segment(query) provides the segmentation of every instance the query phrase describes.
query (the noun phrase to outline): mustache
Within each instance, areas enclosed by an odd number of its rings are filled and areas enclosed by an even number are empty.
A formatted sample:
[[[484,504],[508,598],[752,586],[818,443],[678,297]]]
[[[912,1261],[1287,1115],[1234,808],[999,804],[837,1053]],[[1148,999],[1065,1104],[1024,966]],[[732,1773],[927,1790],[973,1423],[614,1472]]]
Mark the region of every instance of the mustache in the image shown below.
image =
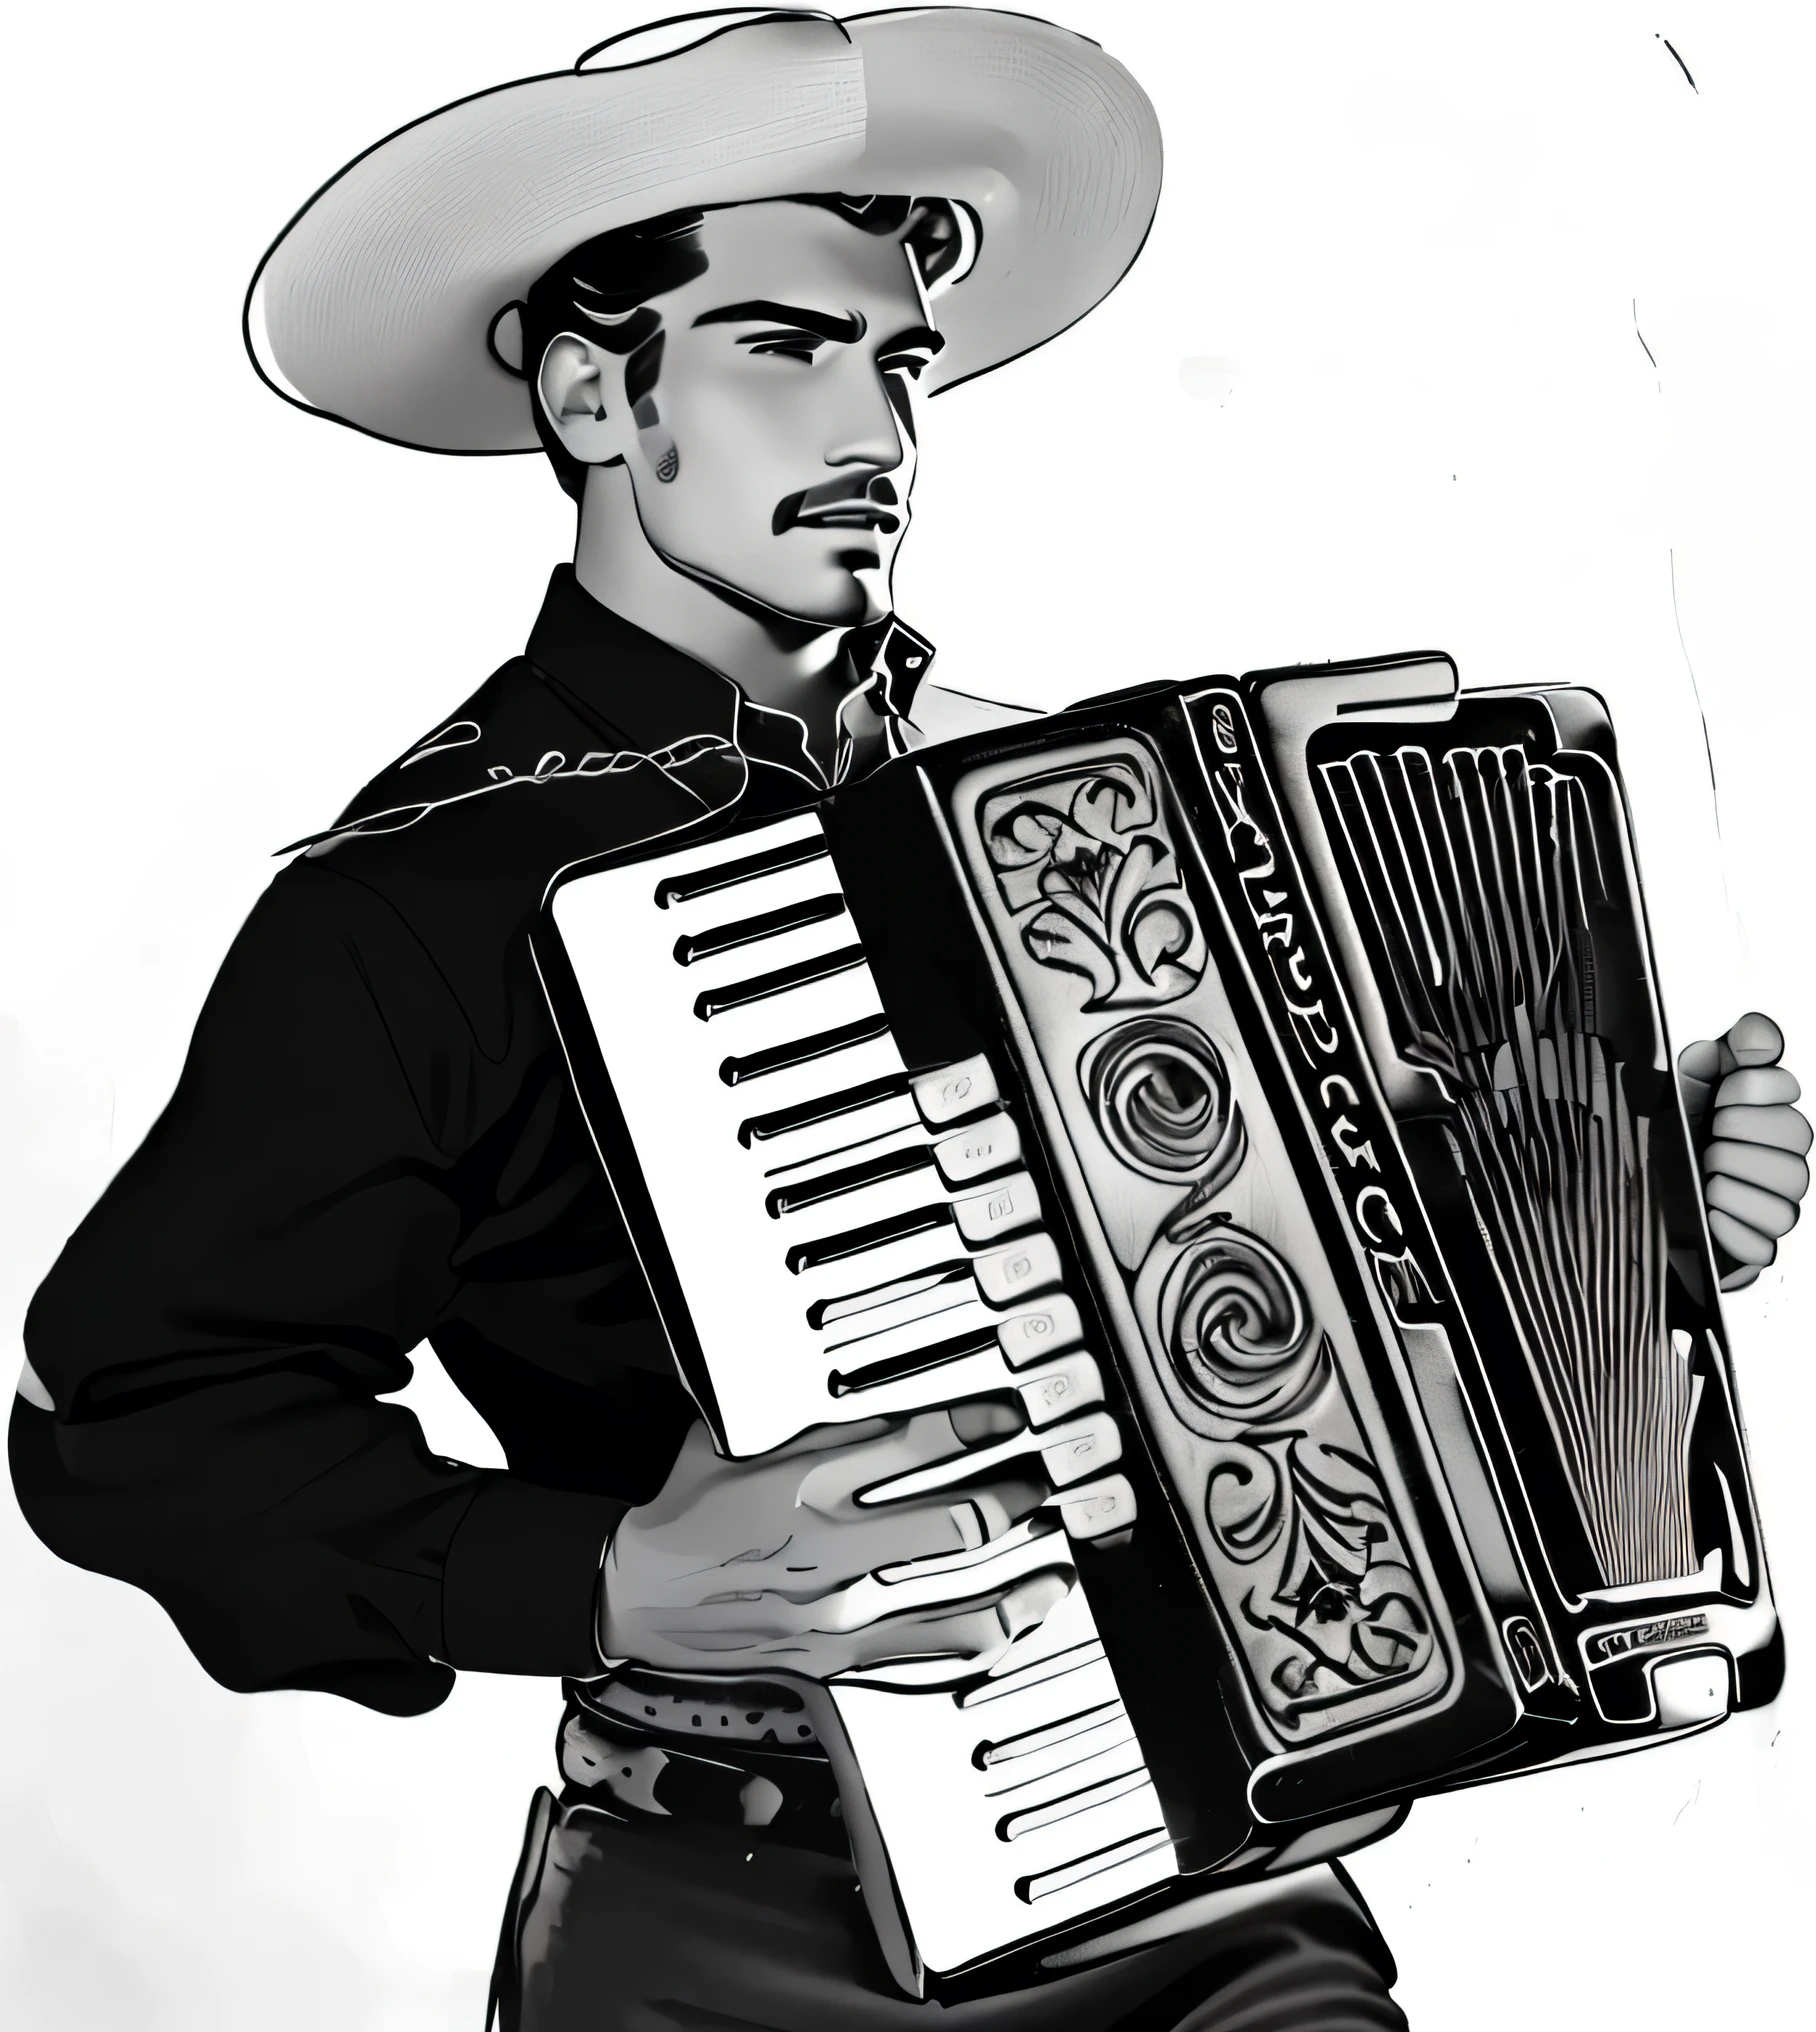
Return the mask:
[[[772,516],[772,533],[778,535],[799,523],[813,521],[842,512],[872,515],[877,528],[892,533],[900,528],[905,517],[895,512],[901,505],[898,490],[887,475],[875,475],[865,480],[855,477],[835,478],[782,498]]]

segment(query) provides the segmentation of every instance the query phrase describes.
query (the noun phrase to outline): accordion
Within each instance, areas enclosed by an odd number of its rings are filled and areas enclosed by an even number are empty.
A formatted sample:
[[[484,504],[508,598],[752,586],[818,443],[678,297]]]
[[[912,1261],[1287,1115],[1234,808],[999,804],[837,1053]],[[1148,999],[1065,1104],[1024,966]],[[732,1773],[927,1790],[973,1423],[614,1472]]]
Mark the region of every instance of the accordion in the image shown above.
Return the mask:
[[[1462,694],[1447,658],[1423,656],[1131,689],[1023,726],[905,756],[793,817],[580,869],[553,894],[535,945],[577,1086],[686,1382],[725,1453],[760,1454],[812,1426],[992,1397],[1019,1409],[1021,1429],[967,1459],[1037,1463],[1054,1492],[1046,1511],[974,1553],[980,1587],[1051,1554],[1041,1530],[1063,1522],[1079,1585],[992,1670],[956,1685],[833,1681],[819,1707],[867,1902],[894,1974],[911,1993],[956,1995],[1163,1927],[1169,1905],[1357,1847],[1395,1826],[1414,1796],[1658,1743],[1774,1698],[1783,1666],[1697,1175],[1661,1013],[1610,723],[1598,698],[1573,687]]]

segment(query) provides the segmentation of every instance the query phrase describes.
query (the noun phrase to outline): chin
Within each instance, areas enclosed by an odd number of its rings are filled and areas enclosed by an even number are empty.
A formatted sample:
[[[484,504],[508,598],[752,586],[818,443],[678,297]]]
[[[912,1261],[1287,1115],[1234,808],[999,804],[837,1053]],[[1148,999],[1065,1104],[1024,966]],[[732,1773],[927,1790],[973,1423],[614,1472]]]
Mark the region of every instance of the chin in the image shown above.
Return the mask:
[[[888,580],[872,566],[861,574],[843,569],[835,570],[809,586],[791,586],[764,601],[789,617],[818,627],[856,627],[881,619],[888,611]]]

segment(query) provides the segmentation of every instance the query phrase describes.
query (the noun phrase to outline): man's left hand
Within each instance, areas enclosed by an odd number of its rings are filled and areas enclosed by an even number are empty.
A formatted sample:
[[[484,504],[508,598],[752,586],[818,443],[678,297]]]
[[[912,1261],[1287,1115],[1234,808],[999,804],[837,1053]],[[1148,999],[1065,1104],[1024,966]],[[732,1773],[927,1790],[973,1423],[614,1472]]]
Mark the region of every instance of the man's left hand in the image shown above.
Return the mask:
[[[1694,1143],[1700,1152],[1706,1210],[1724,1291],[1749,1286],[1775,1258],[1778,1242],[1796,1222],[1811,1174],[1805,1159],[1812,1142],[1812,1127],[1794,1104],[1802,1095],[1798,1080],[1779,1063],[1785,1043],[1781,1031],[1771,1019],[1755,1011],[1741,1017],[1721,1039],[1694,1042],[1679,1055],[1678,1073]]]

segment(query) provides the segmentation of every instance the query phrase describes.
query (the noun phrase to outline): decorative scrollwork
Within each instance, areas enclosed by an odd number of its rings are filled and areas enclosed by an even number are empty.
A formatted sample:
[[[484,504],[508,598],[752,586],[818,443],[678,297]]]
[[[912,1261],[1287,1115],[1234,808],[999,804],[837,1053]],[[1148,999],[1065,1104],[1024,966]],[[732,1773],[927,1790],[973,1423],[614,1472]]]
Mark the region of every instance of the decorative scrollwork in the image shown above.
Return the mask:
[[[1318,1332],[1297,1279],[1282,1259],[1259,1238],[1225,1222],[1193,1241],[1168,1272],[1159,1296],[1159,1323],[1165,1346],[1185,1390],[1208,1411],[1248,1428],[1292,1416],[1315,1391],[1329,1367],[1326,1344]]]
[[[1434,1642],[1430,1619],[1371,1464],[1356,1452],[1293,1432],[1256,1445],[1236,1441],[1223,1448],[1208,1478],[1206,1514],[1219,1550],[1255,1575],[1239,1605],[1265,1698],[1279,1719],[1290,1724],[1309,1709],[1329,1706],[1370,1685],[1416,1674],[1430,1659]]]
[[[1154,1006],[1179,998],[1197,985],[1207,963],[1204,937],[1162,824],[1153,787],[1135,762],[1113,758],[1094,769],[1025,782],[985,798],[979,816],[981,834],[1004,899],[1013,912],[1032,912],[1020,926],[1024,947],[1039,964],[1082,976],[1091,986],[1086,1010]]]
[[[1176,1017],[1133,1018],[1096,1039],[1082,1057],[1079,1076],[1098,1126],[1110,1148],[1137,1173],[1163,1183],[1195,1183],[1201,1198],[1220,1189],[1240,1166],[1246,1149],[1246,1134],[1223,1059],[1212,1041],[1196,1026]]]

